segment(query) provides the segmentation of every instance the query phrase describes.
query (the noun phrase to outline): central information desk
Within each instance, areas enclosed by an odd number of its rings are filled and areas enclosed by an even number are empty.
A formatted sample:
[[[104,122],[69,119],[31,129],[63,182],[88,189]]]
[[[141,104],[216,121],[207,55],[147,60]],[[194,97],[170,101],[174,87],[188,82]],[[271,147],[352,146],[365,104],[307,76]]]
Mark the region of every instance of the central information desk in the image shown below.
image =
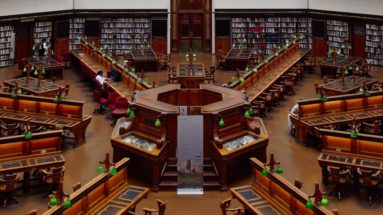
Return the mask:
[[[327,101],[325,102],[318,98],[298,101],[299,111],[299,116],[289,114],[292,123],[296,129],[295,137],[299,142],[304,143],[310,138],[310,135],[314,135],[316,127],[320,128],[324,126],[348,124],[354,122],[360,122],[378,120],[383,119],[383,91],[379,91],[371,93],[370,97],[360,93],[329,97]]]
[[[14,122],[27,123],[46,126],[51,129],[60,129],[64,130],[64,140],[71,140],[74,146],[85,143],[86,141],[85,137],[86,129],[90,122],[91,122],[92,116],[83,115],[83,107],[84,103],[82,102],[70,100],[63,100],[59,99],[56,103],[52,98],[22,95],[18,95],[15,97],[8,93],[0,93],[0,120],[7,122]]]
[[[234,70],[234,71],[238,69],[240,70],[244,70],[248,64],[249,59],[250,60],[253,50],[254,49],[246,48],[241,49],[237,48],[231,48],[230,50],[225,57],[226,69],[227,70]]]
[[[304,193],[296,187],[287,181],[281,176],[274,172],[270,172],[267,168],[268,173],[266,176],[262,174],[264,168],[264,164],[255,158],[251,158],[252,171],[253,175],[252,185],[232,188],[230,190],[233,197],[243,204],[245,210],[245,214],[264,215],[291,215],[295,214],[310,215],[333,215],[335,214],[324,207],[314,204],[312,209],[306,208],[306,203],[308,199],[308,195]]]
[[[22,60],[31,65],[37,68],[45,69],[46,73],[45,77],[49,77],[51,79],[54,77],[61,79],[63,78],[63,76],[64,64],[57,61],[52,58],[49,59],[48,57],[44,56],[37,56],[39,57],[35,57],[25,58]]]
[[[128,173],[127,168],[129,160],[128,158],[124,158],[116,163],[115,167],[117,171],[117,175],[112,175],[108,172],[102,173],[92,180],[68,196],[72,203],[72,207],[66,208],[63,203],[52,207],[50,209],[43,213],[43,215],[71,215],[78,214],[101,215],[114,215],[131,214],[128,212],[134,212],[137,204],[148,195],[149,189],[142,187],[133,186],[128,183],[127,178]]]
[[[11,88],[15,88],[16,84],[18,88],[20,88],[24,93],[25,91],[28,95],[41,96],[52,97],[57,96],[60,90],[60,86],[57,85],[51,82],[50,82],[43,80],[40,81],[40,86],[38,86],[38,79],[33,77],[29,77],[29,82],[27,77],[23,77],[21,78],[6,80],[4,81],[4,85],[9,87]]]
[[[320,64],[321,72],[321,76],[330,75],[331,78],[335,78],[336,74],[337,69],[343,66],[347,66],[351,65],[352,66],[358,64],[358,66],[361,62],[361,58],[360,57],[356,57],[350,56],[348,59],[344,56],[337,56],[336,59],[335,63],[333,59],[334,58],[328,58],[325,60]]]
[[[205,72],[204,64],[196,63],[192,64],[178,64],[177,67],[177,71],[176,78],[181,85],[182,88],[198,88],[200,83],[204,83],[205,79],[206,79]]]
[[[368,87],[377,82],[377,81],[378,80],[369,78],[357,76],[349,76],[344,78],[344,86],[343,84],[343,80],[339,79],[335,80],[323,85],[323,90],[325,95],[329,96],[338,95],[349,94],[357,92],[363,85],[365,83],[367,88]]]
[[[157,71],[157,66],[159,62],[158,56],[155,53],[152,49],[133,49],[132,48],[131,53],[136,71],[140,72],[143,71]]]

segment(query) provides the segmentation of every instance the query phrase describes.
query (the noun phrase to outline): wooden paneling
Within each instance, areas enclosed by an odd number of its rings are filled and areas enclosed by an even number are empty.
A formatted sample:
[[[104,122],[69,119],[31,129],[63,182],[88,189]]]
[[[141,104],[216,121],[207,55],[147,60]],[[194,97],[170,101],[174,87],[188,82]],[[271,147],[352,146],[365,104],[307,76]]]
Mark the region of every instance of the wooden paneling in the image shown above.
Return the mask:
[[[353,51],[353,55],[357,57],[361,57],[363,60],[366,56],[365,51],[365,40],[366,40],[365,36],[358,35],[354,35],[353,40],[353,46],[352,44]]]
[[[165,37],[153,37],[152,40],[152,47],[155,52],[157,52],[166,53],[167,51],[167,38]]]
[[[222,50],[224,52],[222,53],[227,53],[230,49],[231,48],[230,41],[230,37],[216,37],[216,53],[218,50]]]
[[[326,57],[327,55],[327,43],[325,39],[323,38],[313,37],[312,42],[312,49],[315,55],[323,57]]]
[[[33,23],[22,23],[20,24],[15,26],[15,31],[16,35],[15,42],[15,62],[18,62],[24,58],[30,57],[32,54],[32,26]]]
[[[62,62],[63,60],[63,55],[69,52],[69,41],[66,37],[65,39],[57,39],[55,40],[54,57],[57,61]]]

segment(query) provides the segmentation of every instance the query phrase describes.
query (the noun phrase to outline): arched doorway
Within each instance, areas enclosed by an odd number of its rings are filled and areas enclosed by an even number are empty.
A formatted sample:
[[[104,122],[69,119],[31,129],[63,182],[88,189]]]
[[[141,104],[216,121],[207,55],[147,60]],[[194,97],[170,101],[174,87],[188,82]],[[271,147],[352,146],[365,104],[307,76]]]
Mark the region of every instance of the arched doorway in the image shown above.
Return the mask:
[[[171,36],[171,49],[173,53],[178,52],[183,52],[188,51],[191,49],[197,52],[202,51],[207,52],[211,52],[211,0],[172,0],[171,9],[171,21],[172,25]]]

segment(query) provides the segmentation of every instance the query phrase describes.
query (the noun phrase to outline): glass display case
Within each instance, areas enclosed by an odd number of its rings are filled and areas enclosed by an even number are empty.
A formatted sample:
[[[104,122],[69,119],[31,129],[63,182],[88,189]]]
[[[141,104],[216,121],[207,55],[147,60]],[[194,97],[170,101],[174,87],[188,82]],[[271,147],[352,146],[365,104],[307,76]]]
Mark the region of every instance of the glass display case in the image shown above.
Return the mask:
[[[138,137],[131,134],[124,137],[122,137],[122,141],[126,143],[131,144],[147,151],[152,151],[156,148],[156,144],[143,139]]]
[[[223,147],[229,152],[238,148],[242,148],[240,147],[245,146],[250,143],[254,142],[257,138],[256,136],[249,135],[245,135],[240,137],[239,137],[227,142],[223,144]]]

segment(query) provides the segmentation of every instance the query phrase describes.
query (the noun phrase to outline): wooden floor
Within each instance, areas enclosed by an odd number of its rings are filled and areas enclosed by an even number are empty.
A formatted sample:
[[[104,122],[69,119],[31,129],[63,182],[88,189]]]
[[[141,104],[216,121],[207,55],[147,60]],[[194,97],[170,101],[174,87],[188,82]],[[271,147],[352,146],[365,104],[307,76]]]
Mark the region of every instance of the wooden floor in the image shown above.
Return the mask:
[[[286,96],[286,101],[282,102],[280,107],[275,109],[264,121],[270,136],[268,152],[273,152],[277,160],[281,162],[284,171],[283,176],[292,183],[296,177],[304,182],[302,190],[308,194],[312,194],[314,187],[314,183],[321,180],[321,172],[317,161],[320,151],[300,145],[289,135],[287,125],[287,116],[291,107],[300,99],[315,97],[313,82],[322,83],[320,73],[305,75],[304,80],[295,87],[296,96]],[[110,141],[110,136],[113,129],[110,125],[111,121],[107,120],[105,115],[95,115],[87,130],[87,143],[74,149],[70,146],[66,146],[63,150],[66,161],[66,170],[64,182],[64,189],[66,193],[72,193],[72,185],[79,181],[84,184],[96,176],[97,172],[98,161],[103,160],[106,152],[112,153]],[[141,207],[156,207],[155,198],[169,200],[166,214],[173,215],[220,215],[219,201],[230,196],[229,192],[208,191],[202,196],[177,196],[176,192],[165,192],[161,191],[157,193],[150,193],[148,198],[140,203],[136,210],[142,214]],[[370,214],[374,215],[383,214],[383,193],[376,203],[370,206],[365,195],[360,196],[349,188],[340,202],[333,196],[329,196],[330,204],[329,208],[338,208],[342,215]],[[93,110],[99,106],[93,101],[92,92],[87,82],[82,81],[83,77],[75,68],[65,69],[64,75],[65,81],[57,81],[63,84],[68,81],[71,85],[69,98],[84,101],[85,105],[84,114],[93,115]],[[32,209],[37,209],[39,214],[47,209],[47,199],[43,197],[43,192],[37,187],[28,195],[17,193],[20,205],[11,205],[5,209],[0,208],[0,214],[23,214]],[[0,81],[13,78],[21,73],[14,67],[0,68]],[[166,84],[167,76],[165,71],[147,73],[149,80],[154,80],[161,85]],[[233,73],[225,71],[217,71],[217,84],[221,85],[231,80]],[[208,54],[198,55],[198,61],[204,63],[206,67],[214,64],[215,57]],[[233,182],[229,183],[229,187],[250,184],[250,175]],[[374,78],[383,80],[383,67],[374,67],[371,73]],[[129,182],[134,185],[149,186],[140,182],[140,179],[130,175]],[[172,55],[171,61],[175,63],[184,61],[184,54]],[[239,206],[238,202],[234,201],[233,207]],[[328,189],[321,184],[323,190]]]

